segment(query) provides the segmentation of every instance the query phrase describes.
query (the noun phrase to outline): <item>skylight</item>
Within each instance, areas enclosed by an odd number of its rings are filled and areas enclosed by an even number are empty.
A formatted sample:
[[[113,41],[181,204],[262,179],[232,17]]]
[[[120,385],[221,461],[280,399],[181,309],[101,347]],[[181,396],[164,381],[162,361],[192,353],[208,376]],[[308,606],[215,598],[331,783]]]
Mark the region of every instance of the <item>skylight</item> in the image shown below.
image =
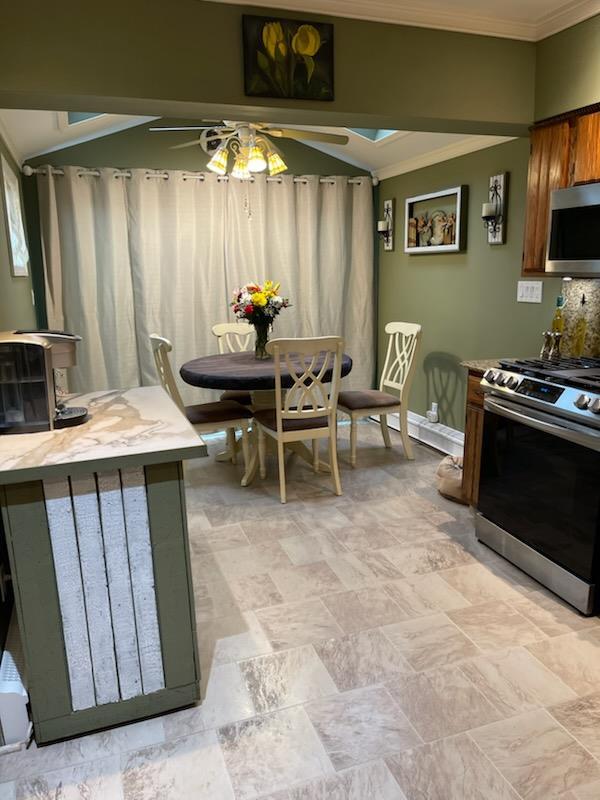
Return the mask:
[[[92,112],[73,112],[69,111],[67,114],[68,125],[72,125],[102,116],[102,113]]]
[[[376,129],[354,128],[349,128],[349,130],[357,134],[374,142],[379,142],[397,132],[396,130],[386,129]]]

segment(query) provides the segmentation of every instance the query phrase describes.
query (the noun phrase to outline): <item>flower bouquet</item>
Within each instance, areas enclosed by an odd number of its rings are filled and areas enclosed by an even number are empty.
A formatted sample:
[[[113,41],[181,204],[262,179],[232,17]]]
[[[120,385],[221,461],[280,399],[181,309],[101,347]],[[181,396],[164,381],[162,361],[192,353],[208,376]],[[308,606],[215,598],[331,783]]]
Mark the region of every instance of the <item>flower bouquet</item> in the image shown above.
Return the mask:
[[[279,294],[280,284],[269,280],[262,285],[255,283],[248,284],[235,291],[231,303],[234,313],[238,319],[247,321],[254,326],[256,333],[255,358],[261,360],[269,357],[266,351],[266,345],[268,341],[269,330],[276,316],[278,316],[282,309],[290,306],[289,300]]]

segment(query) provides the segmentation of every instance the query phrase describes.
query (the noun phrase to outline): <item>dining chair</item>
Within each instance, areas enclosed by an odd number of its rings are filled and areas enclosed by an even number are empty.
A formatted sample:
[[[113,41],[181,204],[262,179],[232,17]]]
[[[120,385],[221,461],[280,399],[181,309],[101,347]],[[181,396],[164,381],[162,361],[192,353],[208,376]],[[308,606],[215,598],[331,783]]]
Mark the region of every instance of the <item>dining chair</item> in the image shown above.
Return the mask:
[[[272,437],[277,443],[278,464],[281,502],[287,503],[286,487],[284,448],[286,443],[311,440],[313,448],[313,469],[318,472],[319,464],[318,444],[320,439],[327,438],[329,442],[330,466],[335,494],[342,495],[337,456],[337,404],[341,374],[343,339],[337,336],[291,339],[273,339],[267,345],[267,352],[274,357],[275,387],[275,408],[255,411],[254,418],[258,431],[259,466],[261,478],[266,477],[266,436]],[[288,388],[282,386],[282,366],[292,378],[294,384]],[[328,372],[332,376],[329,391],[325,381]]]
[[[385,331],[388,336],[387,352],[378,390],[371,389],[342,391],[339,395],[338,409],[351,417],[351,433],[350,437],[351,451],[350,459],[352,467],[356,467],[357,431],[357,423],[359,419],[372,416],[379,416],[384,444],[387,449],[392,447],[387,421],[387,414],[398,413],[400,421],[400,433],[405,455],[411,461],[414,457],[407,426],[407,403],[416,365],[416,357],[421,340],[422,328],[419,324],[399,322],[390,322],[385,327]],[[396,394],[387,393],[386,389],[390,390]]]
[[[254,327],[246,323],[218,323],[212,326],[212,333],[217,338],[219,354],[242,352],[249,351],[253,345]],[[220,397],[221,400],[234,400],[246,406],[252,405],[252,398],[250,392],[241,390],[225,390]]]
[[[212,333],[217,339],[219,354],[245,352],[251,349],[255,332],[253,326],[247,323],[218,323],[212,326]],[[241,390],[224,390],[220,396],[220,400],[233,400],[247,407],[252,407],[252,396],[249,391]],[[227,454],[235,465],[237,451],[235,430],[230,428],[227,432]]]
[[[228,400],[184,406],[170,363],[169,354],[172,350],[172,345],[169,340],[156,334],[151,334],[150,338],[156,367],[162,386],[196,430],[200,433],[208,433],[220,431],[232,431],[235,436],[235,429],[240,429],[242,434],[242,450],[245,470],[249,461],[249,438],[248,433],[252,412],[236,401]]]

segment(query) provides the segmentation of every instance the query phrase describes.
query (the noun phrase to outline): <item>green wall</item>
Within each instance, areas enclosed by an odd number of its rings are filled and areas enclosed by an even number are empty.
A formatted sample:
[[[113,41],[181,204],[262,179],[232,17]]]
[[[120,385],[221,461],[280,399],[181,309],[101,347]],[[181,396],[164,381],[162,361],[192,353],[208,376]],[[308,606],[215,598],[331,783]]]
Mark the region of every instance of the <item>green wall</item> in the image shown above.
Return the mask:
[[[0,331],[35,326],[35,311],[32,301],[32,285],[30,277],[14,277],[11,271],[9,253],[9,240],[5,219],[4,195],[2,190],[0,200]],[[0,136],[0,151],[18,174],[18,167],[7,148],[3,139]]]
[[[208,157],[198,146],[177,150],[168,149],[172,146],[192,140],[198,136],[198,132],[151,133],[149,127],[193,125],[196,121],[187,119],[162,119],[69,147],[27,160],[30,165],[50,164],[54,166],[71,165],[90,167],[112,166],[119,167],[201,171],[205,170]],[[342,175],[364,175],[366,171],[301,143],[288,139],[274,140],[288,166],[289,174]]]
[[[537,44],[535,120],[541,120],[559,114],[600,102],[600,14],[542,41]]]
[[[384,199],[396,198],[395,251],[391,253],[379,252],[379,364],[383,364],[384,326],[388,321],[399,320],[423,324],[423,338],[417,371],[409,405],[411,410],[423,415],[433,400],[440,404],[441,421],[454,428],[463,429],[466,379],[459,362],[464,359],[530,356],[539,353],[541,341],[540,332],[548,328],[561,281],[556,278],[545,278],[542,304],[516,303],[517,282],[520,278],[529,144],[527,139],[520,139],[383,181],[379,187],[380,214]],[[403,251],[405,198],[462,184],[469,185],[467,252],[454,254],[406,255]],[[486,201],[489,176],[504,171],[510,172],[507,235],[507,244],[489,247],[480,214],[482,203]]]
[[[299,121],[338,125],[418,130],[523,135],[533,116],[535,45],[529,42],[302,13],[284,12],[198,0],[106,0],[93,11],[88,2],[64,0],[53,4],[49,15],[47,0],[23,0],[18,3],[5,3],[2,12],[2,47],[0,51],[0,107],[61,109],[194,117],[267,118],[278,122]],[[335,101],[321,102],[251,98],[244,96],[241,38],[241,15],[246,12],[335,22]]]

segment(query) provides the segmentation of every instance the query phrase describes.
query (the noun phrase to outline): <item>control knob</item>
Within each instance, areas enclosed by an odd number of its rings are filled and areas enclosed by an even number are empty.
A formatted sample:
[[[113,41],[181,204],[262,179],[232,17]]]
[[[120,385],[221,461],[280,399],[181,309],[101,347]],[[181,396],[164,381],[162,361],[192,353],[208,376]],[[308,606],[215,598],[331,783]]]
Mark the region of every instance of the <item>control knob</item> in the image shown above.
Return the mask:
[[[519,380],[518,378],[514,376],[510,376],[507,380],[504,381],[504,385],[508,388],[511,389],[515,389],[519,384]]]
[[[586,394],[582,394],[574,401],[574,405],[578,408],[584,410],[588,408],[592,399]]]
[[[495,370],[491,369],[487,369],[483,376],[485,380],[492,384],[494,384],[495,383],[498,376],[498,374]]]
[[[593,412],[595,414],[600,414],[600,397],[596,397],[591,403],[589,406],[589,410]]]

